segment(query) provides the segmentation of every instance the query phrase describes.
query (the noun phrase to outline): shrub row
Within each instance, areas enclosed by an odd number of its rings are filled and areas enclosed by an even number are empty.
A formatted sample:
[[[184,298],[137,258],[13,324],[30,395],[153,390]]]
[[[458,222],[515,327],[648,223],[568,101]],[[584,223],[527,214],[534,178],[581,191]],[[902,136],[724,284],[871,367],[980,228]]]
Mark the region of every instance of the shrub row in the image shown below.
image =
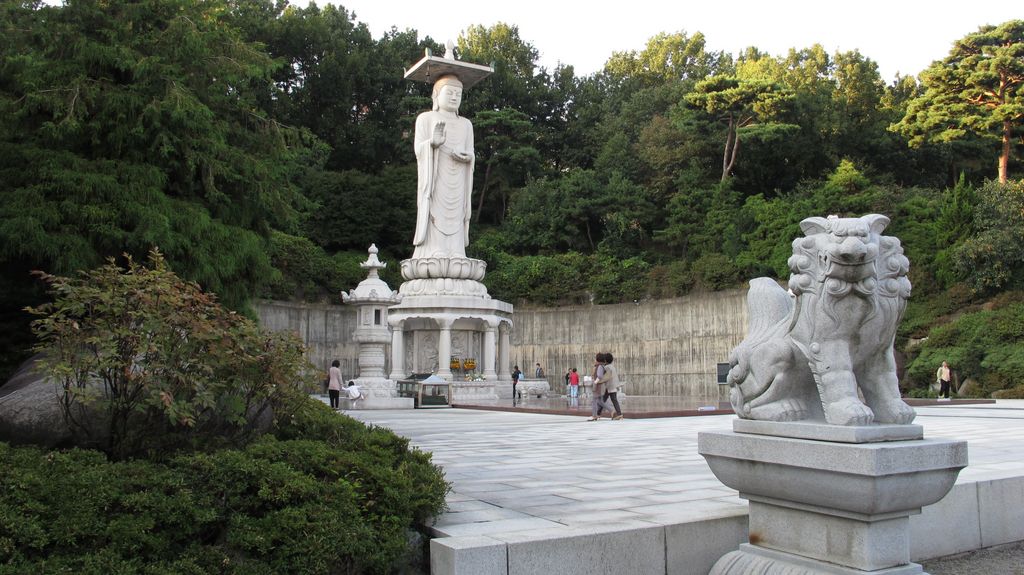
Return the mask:
[[[243,574],[302,573],[392,573],[410,559],[406,530],[442,510],[447,487],[440,469],[430,463],[430,455],[408,448],[408,442],[381,428],[367,428],[357,421],[337,415],[320,403],[311,401],[280,427],[242,449],[182,454],[162,462],[143,460],[112,461],[98,451],[75,449],[49,452],[36,447],[0,447],[0,553],[0,574],[30,573],[236,573]]]

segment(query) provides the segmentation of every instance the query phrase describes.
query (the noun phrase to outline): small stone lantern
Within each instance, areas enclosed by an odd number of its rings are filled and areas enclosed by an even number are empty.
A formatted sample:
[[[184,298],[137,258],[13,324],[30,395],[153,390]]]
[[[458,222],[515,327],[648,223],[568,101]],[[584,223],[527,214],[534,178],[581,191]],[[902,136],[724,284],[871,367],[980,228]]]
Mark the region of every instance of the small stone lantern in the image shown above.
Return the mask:
[[[400,303],[402,296],[396,291],[392,290],[379,276],[378,270],[387,267],[377,257],[378,250],[374,243],[368,250],[368,259],[359,266],[368,270],[368,277],[353,290],[341,294],[343,302],[357,307],[356,322],[353,338],[359,345],[358,367],[360,376],[355,381],[367,395],[366,408],[395,408],[408,401],[397,398],[396,383],[385,376],[386,346],[391,343],[391,331],[388,324],[388,307]]]

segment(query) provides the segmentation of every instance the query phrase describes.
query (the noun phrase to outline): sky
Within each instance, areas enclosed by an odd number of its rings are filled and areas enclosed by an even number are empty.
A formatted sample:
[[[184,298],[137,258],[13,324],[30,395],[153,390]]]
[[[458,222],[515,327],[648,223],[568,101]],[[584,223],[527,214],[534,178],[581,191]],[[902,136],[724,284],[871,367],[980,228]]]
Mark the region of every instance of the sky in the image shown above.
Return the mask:
[[[804,48],[819,43],[829,52],[857,50],[878,64],[882,79],[890,83],[897,75],[915,75],[948,54],[953,42],[985,25],[1024,18],[1024,3],[1020,0],[989,0],[968,2],[943,0],[845,0],[630,0],[626,1],[530,0],[435,2],[425,0],[335,0],[355,15],[357,21],[367,24],[376,39],[392,27],[402,30],[410,28],[443,44],[448,39],[455,41],[463,30],[477,23],[488,27],[499,22],[518,26],[520,38],[541,52],[539,64],[551,70],[559,63],[573,66],[578,77],[599,71],[614,51],[641,51],[649,38],[661,32],[704,33],[707,49],[737,54],[750,45],[774,56],[786,54],[790,48]],[[291,0],[294,5],[306,5],[306,0]]]

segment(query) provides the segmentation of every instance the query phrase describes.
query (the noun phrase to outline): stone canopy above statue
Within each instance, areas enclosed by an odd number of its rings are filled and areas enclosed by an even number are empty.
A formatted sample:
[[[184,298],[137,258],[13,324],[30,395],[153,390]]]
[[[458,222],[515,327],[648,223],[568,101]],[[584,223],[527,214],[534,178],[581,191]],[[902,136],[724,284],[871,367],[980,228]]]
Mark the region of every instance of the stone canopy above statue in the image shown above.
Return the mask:
[[[430,83],[446,75],[453,75],[459,78],[463,85],[463,89],[469,89],[494,72],[493,67],[464,62],[448,56],[443,57],[433,56],[427,48],[425,56],[406,71],[404,75],[405,79]]]

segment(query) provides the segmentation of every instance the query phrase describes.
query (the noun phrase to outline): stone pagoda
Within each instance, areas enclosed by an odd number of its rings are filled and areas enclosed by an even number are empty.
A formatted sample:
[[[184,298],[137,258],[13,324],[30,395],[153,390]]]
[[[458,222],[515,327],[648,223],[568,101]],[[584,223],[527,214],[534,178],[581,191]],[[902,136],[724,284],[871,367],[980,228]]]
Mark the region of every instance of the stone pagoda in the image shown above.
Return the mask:
[[[360,375],[355,380],[367,397],[362,407],[368,409],[413,408],[412,398],[401,398],[397,396],[396,381],[385,376],[386,346],[392,339],[388,324],[388,307],[400,303],[402,296],[388,286],[379,276],[379,271],[387,266],[377,258],[378,249],[372,244],[368,251],[368,259],[359,265],[368,271],[368,277],[350,292],[342,292],[343,302],[357,308],[357,318],[353,338],[359,345],[358,367]]]

